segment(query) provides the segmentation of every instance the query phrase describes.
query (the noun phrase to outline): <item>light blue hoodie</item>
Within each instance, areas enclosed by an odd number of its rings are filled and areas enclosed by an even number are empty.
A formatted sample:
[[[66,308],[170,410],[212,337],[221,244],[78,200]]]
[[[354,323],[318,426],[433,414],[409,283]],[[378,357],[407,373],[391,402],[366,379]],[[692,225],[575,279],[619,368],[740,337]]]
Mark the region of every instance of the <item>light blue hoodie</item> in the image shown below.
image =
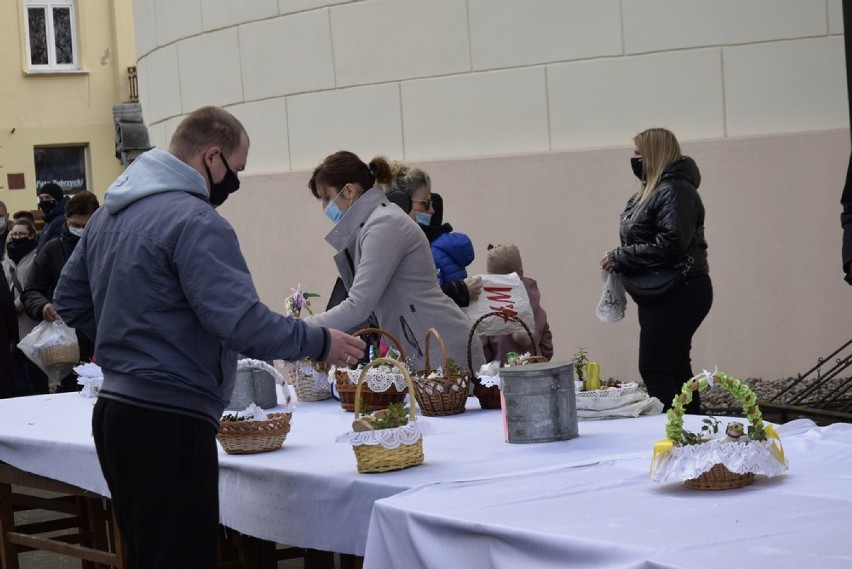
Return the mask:
[[[276,314],[260,302],[232,227],[210,206],[205,179],[194,169],[167,152],[155,148],[139,157],[108,189],[103,206],[92,217],[75,251],[65,266],[54,295],[54,304],[64,321],[94,338],[97,362],[104,370],[104,384],[99,396],[139,406],[207,418],[218,427],[220,416],[231,397],[236,371],[236,353],[262,360],[277,359],[294,360],[305,356],[320,360],[326,357],[329,346],[328,330]]]

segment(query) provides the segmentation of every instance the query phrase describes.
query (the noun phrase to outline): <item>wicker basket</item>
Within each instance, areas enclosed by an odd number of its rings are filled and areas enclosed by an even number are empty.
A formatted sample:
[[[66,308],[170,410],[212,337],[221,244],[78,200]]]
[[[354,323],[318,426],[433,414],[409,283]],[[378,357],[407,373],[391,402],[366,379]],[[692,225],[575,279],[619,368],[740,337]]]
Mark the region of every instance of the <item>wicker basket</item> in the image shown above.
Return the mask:
[[[391,385],[386,392],[375,392],[365,383],[363,387],[363,400],[369,412],[387,408],[389,404],[402,402],[405,398],[405,391],[399,391],[395,385]],[[350,378],[349,369],[336,369],[335,374],[335,382],[341,405],[344,410],[354,411],[356,406],[356,385]],[[354,337],[370,333],[379,333],[391,341],[400,354],[400,358],[404,361],[405,357],[402,347],[398,340],[386,331],[376,328],[365,328],[354,333]],[[387,358],[381,358],[390,361],[397,361]]]
[[[77,363],[80,358],[78,342],[71,344],[57,344],[41,347],[41,355],[44,365],[67,364]]]
[[[316,374],[322,374],[323,372],[316,369],[316,362],[308,359],[304,359],[297,362],[284,362],[283,367],[285,371],[285,379],[287,383],[293,386],[299,401],[306,402],[319,401],[327,399],[332,396],[330,384],[326,380],[318,381]]]
[[[476,329],[481,322],[489,317],[498,317],[513,321],[520,324],[524,329],[530,338],[532,350],[536,353],[537,349],[534,336],[527,325],[518,317],[500,312],[489,312],[478,318],[474,323],[469,334],[467,350],[468,364],[468,368],[472,370],[473,366],[471,351]],[[474,371],[473,376],[474,389],[473,393],[478,399],[482,409],[501,409],[500,392],[499,387],[495,386],[484,387]]]
[[[424,458],[421,436],[414,444],[408,445],[403,444],[394,449],[388,449],[381,445],[363,445],[353,446],[359,473],[374,473],[398,470],[422,464]],[[409,421],[413,422],[415,418],[415,394],[412,380],[404,365],[397,361],[389,358],[379,358],[368,363],[361,371],[355,391],[355,420],[360,419],[360,394],[362,387],[366,387],[365,380],[367,370],[376,365],[389,364],[398,368],[406,378],[410,400],[410,410]]]
[[[753,483],[755,476],[753,472],[739,473],[734,473],[723,465],[717,463],[709,470],[695,478],[684,481],[684,485],[689,488],[701,490],[720,490],[741,488]],[[706,383],[702,384],[697,378],[693,378],[684,384],[683,392],[675,396],[666,429],[669,437],[676,437],[675,423],[682,422],[685,407],[692,399],[692,393],[701,391],[706,388]],[[746,404],[740,401],[747,416],[757,413],[759,418],[759,410],[756,402],[746,407]],[[734,378],[723,376],[720,385],[730,392]],[[754,421],[750,420],[751,426],[763,429],[762,421],[758,419]]]
[[[290,429],[290,424],[292,413],[273,413],[268,415],[268,421],[221,421],[221,426],[217,439],[227,454],[248,454],[272,451],[281,448]]]
[[[432,378],[428,377],[432,371],[430,365],[430,339],[433,334],[440,344],[444,373],[449,375],[449,363],[445,345],[441,336],[435,328],[430,328],[427,333],[425,347],[425,370],[416,373],[413,382],[416,400],[424,416],[447,416],[461,413],[465,411],[465,406],[468,395],[471,373],[469,369],[459,370],[459,374],[454,376],[450,375]]]
[[[693,489],[706,490],[719,490],[740,488],[753,483],[755,476],[752,472],[740,474],[731,472],[723,464],[716,464],[709,470],[698,477],[684,482],[685,486]]]

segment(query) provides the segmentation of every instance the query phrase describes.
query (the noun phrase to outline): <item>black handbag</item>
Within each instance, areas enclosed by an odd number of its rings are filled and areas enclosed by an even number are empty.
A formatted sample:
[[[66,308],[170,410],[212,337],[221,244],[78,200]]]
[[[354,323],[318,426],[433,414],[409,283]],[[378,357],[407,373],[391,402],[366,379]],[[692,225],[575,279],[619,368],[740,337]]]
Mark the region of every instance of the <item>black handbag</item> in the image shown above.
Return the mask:
[[[623,274],[623,281],[625,289],[636,302],[663,299],[675,290],[683,281],[694,262],[693,257],[687,256],[682,266],[659,268],[641,272]]]

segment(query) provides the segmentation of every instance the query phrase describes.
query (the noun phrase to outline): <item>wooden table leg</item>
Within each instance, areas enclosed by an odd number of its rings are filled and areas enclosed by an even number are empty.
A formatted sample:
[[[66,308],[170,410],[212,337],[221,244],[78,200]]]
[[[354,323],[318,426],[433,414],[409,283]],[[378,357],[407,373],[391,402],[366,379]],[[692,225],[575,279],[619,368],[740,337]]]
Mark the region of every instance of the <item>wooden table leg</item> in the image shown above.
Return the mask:
[[[3,569],[19,569],[17,549],[17,546],[8,542],[7,533],[14,530],[14,510],[12,502],[12,497],[11,484],[5,483],[0,483],[0,566]]]

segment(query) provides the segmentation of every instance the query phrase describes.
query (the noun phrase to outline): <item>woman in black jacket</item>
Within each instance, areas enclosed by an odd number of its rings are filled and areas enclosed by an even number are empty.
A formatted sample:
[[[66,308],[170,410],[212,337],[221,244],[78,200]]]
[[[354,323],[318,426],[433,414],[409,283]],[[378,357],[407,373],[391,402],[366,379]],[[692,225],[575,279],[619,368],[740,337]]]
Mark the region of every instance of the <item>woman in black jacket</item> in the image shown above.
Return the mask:
[[[79,240],[90,217],[99,206],[98,198],[89,191],[82,191],[70,198],[65,208],[65,223],[58,237],[49,240],[37,255],[28,279],[23,285],[22,301],[29,316],[38,321],[46,320],[52,322],[59,318],[52,301],[55,288],[59,280],[60,274]],[[84,334],[78,331],[77,335],[81,361],[91,360],[94,352],[93,342]],[[72,373],[61,380],[60,391],[73,391],[77,389],[75,377]]]
[[[664,294],[653,298],[633,297],[637,304],[640,328],[639,371],[650,395],[658,398],[668,409],[684,383],[693,376],[690,356],[692,337],[711,308],[713,295],[707,259],[707,243],[704,236],[704,207],[697,190],[700,183],[700,174],[694,160],[682,155],[675,135],[666,129],[654,128],[642,132],[634,138],[635,154],[631,159],[632,170],[642,183],[640,190],[629,199],[621,218],[620,232],[621,246],[605,254],[601,261],[601,267],[610,272],[624,273],[626,277],[656,271],[686,274],[684,278]],[[700,400],[696,391],[692,401],[686,408],[687,412],[700,414]]]

